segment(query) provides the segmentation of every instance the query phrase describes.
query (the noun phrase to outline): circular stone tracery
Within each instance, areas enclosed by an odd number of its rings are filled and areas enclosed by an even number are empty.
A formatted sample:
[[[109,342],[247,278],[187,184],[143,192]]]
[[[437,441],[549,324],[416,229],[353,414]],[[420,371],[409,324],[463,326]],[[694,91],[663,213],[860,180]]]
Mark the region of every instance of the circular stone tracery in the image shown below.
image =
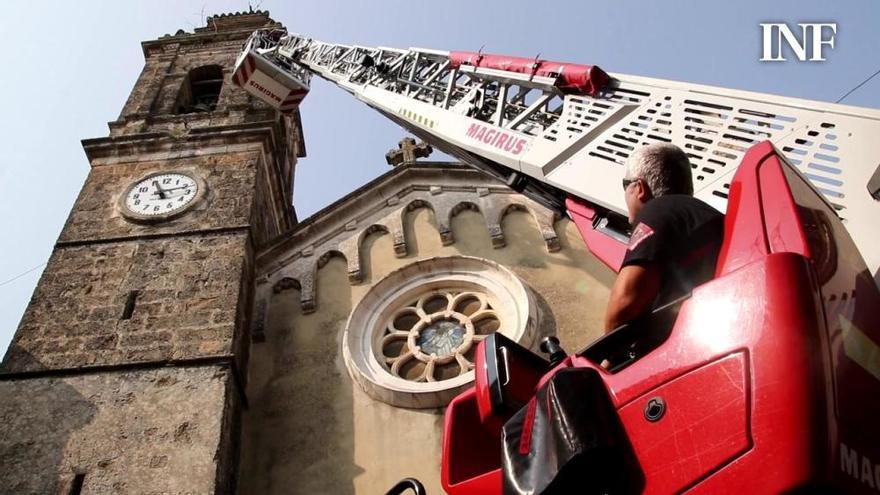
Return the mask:
[[[485,294],[473,291],[460,292],[446,289],[434,291],[418,299],[413,303],[396,311],[387,322],[381,345],[383,357],[392,375],[416,382],[432,382],[457,377],[473,369],[476,344],[501,326],[498,315],[491,306]]]
[[[478,258],[455,256],[418,261],[393,272],[372,287],[351,313],[343,339],[343,355],[351,376],[368,395],[393,405],[408,407],[441,407],[472,382],[477,344],[489,334],[498,331],[525,346],[530,346],[535,334],[536,315],[531,293],[512,272],[496,263]]]

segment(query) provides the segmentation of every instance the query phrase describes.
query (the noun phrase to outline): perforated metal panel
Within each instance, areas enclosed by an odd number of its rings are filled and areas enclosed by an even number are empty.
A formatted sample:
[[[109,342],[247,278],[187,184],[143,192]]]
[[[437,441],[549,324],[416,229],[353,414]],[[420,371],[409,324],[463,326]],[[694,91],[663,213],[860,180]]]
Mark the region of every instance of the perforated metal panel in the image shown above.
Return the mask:
[[[602,97],[608,101],[622,104],[621,112],[628,107],[632,110],[589,142],[560,167],[547,170],[545,179],[552,184],[622,212],[626,209],[618,185],[627,158],[638,148],[654,142],[671,142],[681,147],[691,160],[696,195],[722,211],[726,210],[730,182],[746,150],[760,141],[770,140],[834,207],[855,239],[873,273],[880,267],[880,251],[876,247],[880,241],[880,203],[871,196],[867,184],[880,161],[880,111],[674,82],[618,75],[620,86]],[[602,118],[614,121],[615,114],[609,113]]]

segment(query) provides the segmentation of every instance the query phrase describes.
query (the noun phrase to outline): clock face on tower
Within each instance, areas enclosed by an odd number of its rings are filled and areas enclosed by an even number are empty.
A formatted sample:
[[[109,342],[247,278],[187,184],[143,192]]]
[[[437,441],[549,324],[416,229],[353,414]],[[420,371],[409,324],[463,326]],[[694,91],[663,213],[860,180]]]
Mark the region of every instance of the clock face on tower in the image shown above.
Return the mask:
[[[161,221],[173,218],[185,212],[203,196],[205,187],[203,181],[187,174],[176,172],[151,174],[133,183],[120,200],[120,206],[124,215],[131,219],[141,221]]]

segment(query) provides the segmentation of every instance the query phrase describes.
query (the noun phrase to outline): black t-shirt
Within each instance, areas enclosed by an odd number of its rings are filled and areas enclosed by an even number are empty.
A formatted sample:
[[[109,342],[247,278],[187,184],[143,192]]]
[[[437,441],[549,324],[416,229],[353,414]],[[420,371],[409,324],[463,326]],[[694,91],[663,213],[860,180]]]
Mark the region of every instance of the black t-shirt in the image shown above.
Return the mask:
[[[655,308],[691,291],[694,287],[707,281],[713,277],[723,236],[723,215],[705,203],[689,195],[664,195],[647,202],[636,217],[632,234],[622,266],[656,264],[661,270],[660,292],[653,306]]]

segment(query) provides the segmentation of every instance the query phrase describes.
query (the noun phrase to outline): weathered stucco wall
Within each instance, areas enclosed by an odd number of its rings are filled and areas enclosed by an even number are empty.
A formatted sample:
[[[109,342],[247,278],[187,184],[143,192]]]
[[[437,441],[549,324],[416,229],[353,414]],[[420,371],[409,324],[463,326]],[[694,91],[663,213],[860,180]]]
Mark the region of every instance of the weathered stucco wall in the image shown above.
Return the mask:
[[[587,252],[573,224],[565,218],[554,223],[561,250],[551,253],[533,215],[527,211],[508,211],[501,221],[506,246],[495,248],[482,213],[463,208],[449,222],[455,242],[444,247],[433,210],[419,207],[404,216],[403,228],[407,246],[407,256],[396,255],[393,235],[379,231],[368,235],[360,243],[361,283],[349,283],[346,260],[336,255],[320,268],[315,279],[316,312],[303,314],[300,290],[290,289],[274,294],[268,300],[264,330],[266,342],[252,346],[249,392],[251,406],[244,418],[240,493],[298,493],[369,494],[382,493],[404,476],[421,478],[430,493],[442,493],[439,480],[443,411],[396,408],[370,398],[351,382],[341,356],[341,337],[349,314],[373,284],[398,268],[422,258],[463,254],[495,260],[513,270],[534,292],[542,314],[542,334],[556,334],[570,352],[599,337],[612,273]]]
[[[0,419],[4,432],[0,437],[0,493],[19,494],[67,494],[77,474],[83,474],[82,494],[128,493],[133,494],[185,493],[198,494],[225,493],[225,486],[216,479],[230,478],[219,471],[228,471],[230,459],[220,454],[227,450],[222,444],[234,440],[231,429],[226,432],[235,400],[226,368],[225,367],[176,368],[81,375],[0,381]]]

